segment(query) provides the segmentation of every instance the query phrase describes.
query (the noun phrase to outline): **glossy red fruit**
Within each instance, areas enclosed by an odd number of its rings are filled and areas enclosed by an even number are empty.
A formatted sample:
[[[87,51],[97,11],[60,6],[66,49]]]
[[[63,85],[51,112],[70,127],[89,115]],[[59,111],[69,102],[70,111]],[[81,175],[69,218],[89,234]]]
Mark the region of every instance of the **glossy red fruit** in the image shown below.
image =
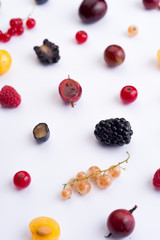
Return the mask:
[[[155,173],[153,179],[153,186],[158,190],[160,190],[160,169],[158,169]]]
[[[145,7],[145,8],[149,10],[158,8],[160,4],[160,0],[142,0]]]
[[[123,63],[125,59],[125,53],[122,47],[121,47],[117,45],[111,45],[107,47],[104,52],[104,59],[106,63],[107,63],[109,67],[114,67],[119,65]]]
[[[33,18],[29,18],[26,22],[26,25],[28,29],[31,29],[35,26],[36,22]]]
[[[107,4],[105,0],[83,0],[79,8],[79,15],[82,21],[86,23],[91,23],[95,22],[99,20],[106,14],[107,10]]]
[[[16,35],[20,36],[21,35],[23,34],[24,30],[25,29],[21,26],[19,27],[17,27]]]
[[[24,188],[28,187],[31,181],[31,177],[29,173],[25,171],[20,171],[16,173],[13,178],[13,181],[16,187],[20,188]]]
[[[137,207],[136,205],[134,208],[128,211],[129,210],[123,209],[118,209],[112,212],[109,216],[107,222],[107,226],[110,233],[109,234],[107,237],[113,236],[114,237],[119,237],[117,238],[125,237],[129,235],[133,232],[135,225],[135,221],[133,216],[132,213]]]
[[[17,30],[17,28],[9,28],[7,32],[10,36],[14,36],[16,34]]]
[[[5,33],[1,35],[1,41],[5,43],[6,42],[7,42],[11,39],[11,35],[7,33]]]
[[[84,31],[78,31],[75,36],[76,39],[79,44],[81,44],[85,42],[86,42],[86,41],[88,37],[87,33]]]
[[[69,79],[65,79],[60,83],[59,87],[59,91],[60,95],[64,101],[71,103],[72,107],[74,107],[74,102],[78,101],[81,96],[82,92],[82,89],[79,83],[72,79],[68,78]]]
[[[137,90],[134,86],[133,86],[130,85],[126,86],[122,88],[120,94],[121,100],[125,103],[130,103],[135,101],[138,95],[138,91]]]
[[[10,24],[11,28],[18,27],[22,27],[23,26],[23,22],[21,18],[14,18],[10,20]]]
[[[1,30],[0,32],[0,39],[1,41],[2,34],[3,34]]]

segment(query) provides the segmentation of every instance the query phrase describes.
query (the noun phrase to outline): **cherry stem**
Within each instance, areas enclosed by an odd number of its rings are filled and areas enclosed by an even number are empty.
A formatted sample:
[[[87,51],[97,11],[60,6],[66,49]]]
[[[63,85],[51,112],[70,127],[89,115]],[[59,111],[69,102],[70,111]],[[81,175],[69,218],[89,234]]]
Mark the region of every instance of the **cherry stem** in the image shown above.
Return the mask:
[[[35,9],[36,5],[36,0],[33,0],[33,6],[32,11],[28,14],[29,15],[25,18],[21,20],[26,20],[30,18],[30,17],[33,13]]]
[[[106,238],[110,238],[108,237],[112,236],[112,233],[110,233],[106,236],[104,237]]]
[[[76,178],[69,182],[65,184],[63,184],[64,187],[62,188],[66,188],[67,185],[80,181],[87,180],[91,178],[96,178],[94,177],[101,173],[104,173],[105,175],[105,171],[106,172],[113,169],[118,166],[126,162],[127,163],[130,157],[130,156],[129,152],[126,152],[128,155],[127,159],[121,162],[120,162],[117,164],[107,169],[103,170],[96,171],[94,174],[89,175],[86,177],[80,178]]]
[[[130,210],[128,211],[132,214],[135,209],[136,211],[137,205],[136,205]]]

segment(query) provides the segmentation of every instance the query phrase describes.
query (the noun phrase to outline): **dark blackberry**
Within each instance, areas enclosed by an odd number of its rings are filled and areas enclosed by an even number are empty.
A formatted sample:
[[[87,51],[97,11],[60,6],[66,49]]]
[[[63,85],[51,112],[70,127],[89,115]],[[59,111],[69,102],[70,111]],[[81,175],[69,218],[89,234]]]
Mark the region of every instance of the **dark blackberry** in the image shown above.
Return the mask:
[[[110,118],[112,119],[103,120],[98,123],[95,127],[95,129],[94,133],[97,139],[98,140],[102,143],[109,146],[121,146],[129,143],[131,139],[131,135],[133,134],[133,130],[132,132],[130,123],[123,118],[114,118],[116,119]]]
[[[46,64],[46,65],[58,62],[59,58],[60,60],[59,51],[59,47],[53,43],[49,41],[46,39],[43,41],[43,45],[39,47],[40,46],[35,46],[34,49],[37,55],[37,56],[41,63]]]

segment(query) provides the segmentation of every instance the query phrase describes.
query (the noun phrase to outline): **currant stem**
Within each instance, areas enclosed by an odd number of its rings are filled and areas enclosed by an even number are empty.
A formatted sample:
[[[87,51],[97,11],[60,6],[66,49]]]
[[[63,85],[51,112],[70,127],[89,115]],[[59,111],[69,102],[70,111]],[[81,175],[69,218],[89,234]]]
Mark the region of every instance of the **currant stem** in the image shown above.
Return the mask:
[[[29,13],[28,16],[26,18],[22,19],[23,21],[29,19],[30,17],[33,13],[35,9],[36,5],[36,0],[33,0],[33,7],[31,13],[30,11],[30,15]]]
[[[121,162],[120,162],[117,164],[107,169],[103,170],[95,171],[97,172],[86,177],[80,178],[76,178],[73,180],[65,184],[62,185],[64,185],[63,189],[64,188],[68,185],[79,181],[88,180],[90,178],[96,178],[94,177],[101,173],[105,174],[105,172],[107,172],[109,170],[113,169],[118,166],[126,162],[127,163],[130,157],[130,156],[129,152],[126,152],[128,155],[127,159]]]
[[[129,211],[132,215],[133,211],[137,208],[137,205],[136,205],[130,210]]]

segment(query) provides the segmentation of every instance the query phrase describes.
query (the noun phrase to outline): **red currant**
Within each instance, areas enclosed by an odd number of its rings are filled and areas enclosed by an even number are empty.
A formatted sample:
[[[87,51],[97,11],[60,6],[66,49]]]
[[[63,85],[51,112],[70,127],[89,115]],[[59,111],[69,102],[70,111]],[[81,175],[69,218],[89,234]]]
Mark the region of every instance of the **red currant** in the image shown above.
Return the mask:
[[[17,27],[16,35],[18,35],[18,36],[23,34],[24,30],[24,28],[22,27]]]
[[[2,31],[0,31],[0,41],[2,36]]]
[[[7,42],[11,39],[11,35],[7,33],[5,33],[1,35],[1,41],[3,42]]]
[[[29,18],[26,22],[26,25],[28,28],[29,29],[33,28],[35,26],[36,22],[33,18]]]
[[[136,88],[132,86],[128,85],[129,86],[126,86],[121,89],[120,96],[123,102],[126,103],[130,103],[136,100],[137,96],[138,96],[138,92]]]
[[[23,26],[23,20],[20,18],[15,19],[19,22],[18,23],[17,27]]]
[[[10,36],[12,36],[16,34],[17,30],[17,28],[9,28],[7,32]]]
[[[78,31],[75,36],[76,39],[79,44],[82,44],[83,43],[87,40],[88,36],[86,32],[84,31]]]
[[[31,177],[28,172],[24,171],[20,171],[16,173],[13,178],[13,181],[16,187],[20,188],[24,188],[28,187],[31,181]]]

